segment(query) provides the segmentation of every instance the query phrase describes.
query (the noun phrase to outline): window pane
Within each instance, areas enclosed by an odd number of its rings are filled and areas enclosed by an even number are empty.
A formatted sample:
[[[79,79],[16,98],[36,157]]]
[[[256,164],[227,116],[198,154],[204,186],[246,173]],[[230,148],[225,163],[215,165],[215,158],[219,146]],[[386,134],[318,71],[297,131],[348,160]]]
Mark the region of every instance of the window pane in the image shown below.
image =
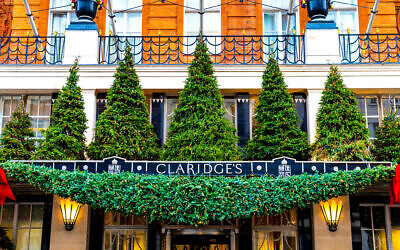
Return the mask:
[[[373,244],[373,238],[371,229],[366,231],[362,230],[361,232],[362,240],[362,249],[365,250],[372,250],[374,249]]]
[[[225,118],[231,122],[232,126],[235,126],[235,115],[236,111],[235,98],[233,97],[225,97],[224,99],[225,117]]]
[[[9,117],[4,117],[6,118],[3,118],[2,124],[2,128],[4,128],[6,126],[10,119]]]
[[[375,133],[379,125],[379,121],[378,118],[368,118],[367,120],[368,128],[370,132],[370,136],[371,138],[375,138]]]
[[[36,137],[41,137],[43,136],[43,132],[49,127],[50,123],[50,118],[39,118],[38,121],[38,129]]]
[[[347,34],[348,30],[347,32],[348,28],[350,31],[350,33],[355,33],[357,32],[356,17],[356,11],[341,11],[340,14],[340,24],[341,30],[345,31]]]
[[[3,207],[2,213],[2,217],[1,226],[6,227],[11,227],[13,226],[14,210],[14,205],[8,205],[4,204]]]
[[[263,4],[281,8],[288,9],[289,7],[290,0],[263,0]],[[266,6],[263,8],[272,8],[267,6]],[[295,4],[294,6],[296,6],[296,1]]]
[[[50,116],[51,108],[51,97],[49,96],[43,96],[45,97],[41,97],[40,99],[39,116]]]
[[[382,206],[383,207],[379,206],[381,207],[372,207],[373,217],[373,221],[374,229],[385,229],[385,216],[384,207]]]
[[[125,30],[126,35],[131,36],[139,36],[141,35],[142,19],[141,13],[127,13],[127,24],[126,26],[127,30]]]
[[[41,228],[43,224],[43,217],[44,209],[43,205],[32,205],[32,212],[31,227],[36,227]]]
[[[177,107],[178,103],[178,98],[174,98],[170,97],[168,98],[167,99],[167,110],[166,115],[167,113],[166,127],[167,133],[169,128],[171,120],[172,120],[174,109]]]
[[[28,111],[31,117],[32,116],[37,116],[38,114],[39,97],[35,96],[33,96],[28,98]]]
[[[3,115],[5,116],[10,116],[12,111],[11,110],[12,101],[11,97],[7,97],[5,98],[4,99]]]
[[[375,249],[378,250],[386,250],[387,248],[386,237],[385,230],[376,230],[374,231],[375,243]]]
[[[66,25],[67,25],[67,13],[62,13],[58,14],[53,14],[52,27],[51,35],[54,35],[55,31],[56,32],[60,34],[64,33]]]
[[[296,15],[292,15],[291,20],[291,24],[289,30],[289,35],[292,35],[293,30],[296,30]],[[282,17],[282,34],[286,34],[287,21],[288,16],[287,14],[283,14]]]
[[[393,109],[393,100],[394,102],[393,98],[389,99],[390,98],[383,98],[382,100],[382,104],[383,112],[382,112],[385,117],[386,113],[386,112],[390,112],[391,108]]]
[[[30,225],[30,205],[21,205],[19,206],[18,217],[18,227],[29,227]]]
[[[186,13],[184,19],[185,17],[185,34],[188,35],[197,35],[199,34],[200,24],[200,18],[198,14],[196,13]]]
[[[69,5],[71,4],[71,0],[52,0],[52,7],[58,7],[62,6]]]
[[[17,245],[16,249],[21,249],[25,250],[28,249],[29,239],[29,229],[18,229],[17,238]]]
[[[277,35],[278,33],[277,27],[277,23],[276,18],[277,20],[277,14],[271,13],[265,13],[264,16],[264,34],[267,35]]]
[[[204,30],[203,34],[206,35],[220,35],[221,33],[221,19],[219,11],[218,13],[208,13],[204,14]]]
[[[357,97],[357,105],[360,112],[360,113],[365,114],[365,103],[364,98],[360,97]]]
[[[366,99],[367,105],[367,115],[370,116],[378,116],[378,104],[377,106],[378,101],[377,98],[368,98]]]
[[[37,249],[41,249],[42,230],[43,229],[31,229],[30,236],[29,249],[32,250]]]

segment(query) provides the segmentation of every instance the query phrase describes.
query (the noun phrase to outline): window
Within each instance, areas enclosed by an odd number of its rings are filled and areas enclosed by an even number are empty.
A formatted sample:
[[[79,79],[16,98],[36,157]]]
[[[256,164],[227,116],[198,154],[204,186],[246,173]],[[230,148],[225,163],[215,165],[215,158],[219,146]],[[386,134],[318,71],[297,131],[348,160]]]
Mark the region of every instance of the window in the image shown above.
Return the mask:
[[[182,42],[186,45],[183,51],[185,54],[189,54],[193,53],[195,48],[196,38],[200,33],[200,15],[197,11],[200,10],[200,1],[203,1],[204,10],[203,19],[203,33],[206,42],[209,49],[210,53],[215,54],[220,53],[221,47],[220,49],[221,37],[217,37],[221,35],[221,15],[220,13],[221,9],[220,4],[220,0],[185,0],[185,5],[191,8],[185,8],[184,23],[184,32],[185,36],[195,36],[190,38]]]
[[[288,12],[290,0],[277,1],[275,0],[263,0],[263,4],[264,4],[263,8],[264,26],[264,35],[285,35],[287,26],[288,16],[287,14]],[[290,35],[294,29],[296,33],[299,33],[296,28],[298,26],[297,23],[299,23],[297,10],[294,8],[294,14],[291,18]]]
[[[43,220],[44,218],[44,203],[5,203],[1,209],[0,220],[0,225],[7,230],[7,235],[12,241],[16,247],[16,249],[25,249],[30,250],[41,249],[42,243]]]
[[[49,28],[50,34],[48,35],[64,35],[65,30],[71,21],[77,20],[77,18],[75,14],[75,11],[70,7],[71,1],[69,0],[51,0],[51,4],[50,5],[52,8],[57,7],[66,6],[62,8],[52,9],[51,8],[49,15],[50,20],[49,23]]]
[[[293,62],[295,61],[294,54],[296,47],[296,41],[294,37],[288,38],[289,40],[286,42],[284,37],[277,38],[276,35],[286,35],[287,24],[288,20],[288,12],[290,0],[277,1],[275,0],[263,0],[263,33],[266,37],[263,38],[264,61],[267,61],[269,56],[273,54],[275,58],[277,58],[279,63]],[[299,33],[298,28],[299,18],[298,9],[294,9],[294,15],[292,15],[290,25],[289,31],[289,35],[295,33]]]
[[[361,114],[363,114],[366,120],[366,124],[370,132],[370,139],[375,139],[375,133],[378,127],[381,124],[381,120],[385,117],[387,112],[394,111],[398,111],[400,108],[400,96],[357,96],[358,107]]]
[[[105,214],[104,219],[104,245],[103,249],[108,250],[123,250],[127,249],[132,250],[143,250],[147,249],[147,223],[144,218],[131,215],[123,215],[119,213],[110,212]]]
[[[133,59],[136,64],[140,63],[141,59],[142,37],[141,39],[142,29],[142,0],[112,0],[112,6],[115,16],[114,21],[115,23],[116,35],[121,36],[118,40],[119,46],[118,56],[115,50],[115,46],[110,47],[109,56],[107,54],[105,58],[109,57],[108,61],[115,61],[119,58],[123,58],[124,52],[124,48],[126,41],[132,49]],[[110,17],[107,17],[108,23],[108,32],[112,31],[111,21],[112,21]],[[107,40],[112,44],[116,41],[111,41]],[[106,44],[106,49],[108,46]]]
[[[350,0],[345,2],[348,4],[345,4],[341,2],[333,2],[333,9],[330,9],[328,14],[327,19],[334,20],[341,34],[347,34],[348,32],[353,33],[358,33],[358,22],[357,1],[355,0]]]
[[[50,124],[51,104],[51,96],[28,96],[27,101],[27,105],[26,109],[30,116],[31,122],[32,127],[34,132],[34,138],[39,139],[43,138],[43,131],[47,129]]]
[[[0,129],[0,134],[5,126],[8,122],[18,103],[22,100],[21,96],[0,96],[0,120],[1,124]]]
[[[295,209],[288,211],[286,211],[279,215],[269,216],[255,217],[255,225],[253,225],[254,231],[253,230],[256,249],[261,250],[273,250],[290,249],[294,250],[298,249],[297,236],[298,232],[297,227],[297,211]]]

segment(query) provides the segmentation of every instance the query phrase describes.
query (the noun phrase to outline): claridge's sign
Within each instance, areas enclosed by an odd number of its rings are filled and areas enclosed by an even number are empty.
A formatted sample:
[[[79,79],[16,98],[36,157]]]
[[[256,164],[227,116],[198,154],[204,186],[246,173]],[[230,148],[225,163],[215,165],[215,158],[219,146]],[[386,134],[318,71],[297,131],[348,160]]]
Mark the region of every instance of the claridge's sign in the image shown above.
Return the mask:
[[[268,161],[234,161],[230,162],[184,161],[180,162],[168,161],[126,161],[125,159],[117,157],[111,157],[100,161],[20,161],[22,162],[37,165],[43,165],[55,169],[73,171],[85,171],[93,173],[101,173],[106,172],[116,174],[127,171],[132,173],[154,175],[160,174],[165,175],[177,175],[192,176],[196,175],[225,176],[253,175],[257,176],[268,175],[284,177],[293,175],[321,173],[329,173],[339,171],[349,171],[370,168],[380,165],[391,166],[391,162],[323,162],[301,161],[286,157],[281,157]]]

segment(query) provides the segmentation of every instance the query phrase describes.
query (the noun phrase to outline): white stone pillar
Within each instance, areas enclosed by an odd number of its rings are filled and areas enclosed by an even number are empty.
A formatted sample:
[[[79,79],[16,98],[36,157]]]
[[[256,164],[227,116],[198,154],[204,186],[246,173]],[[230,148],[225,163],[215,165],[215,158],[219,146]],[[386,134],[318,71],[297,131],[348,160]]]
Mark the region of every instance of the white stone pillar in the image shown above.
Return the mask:
[[[308,64],[335,64],[340,63],[339,35],[338,29],[334,21],[326,20],[317,20],[313,21],[308,21],[305,32],[305,62]]]
[[[322,94],[323,89],[308,89],[307,92],[307,113],[308,135],[310,143],[313,143],[315,139],[316,133],[316,120],[319,109],[319,104],[321,100]]]
[[[87,129],[85,132],[86,144],[89,145],[92,140],[94,136],[94,132],[96,120],[96,95],[95,90],[82,90],[82,94],[84,102],[84,110],[86,115],[87,121]]]
[[[67,28],[65,34],[65,49],[63,61],[63,64],[73,64],[76,58],[78,58],[80,64],[98,64],[99,44],[99,35],[96,23],[87,21],[77,21],[71,23]]]

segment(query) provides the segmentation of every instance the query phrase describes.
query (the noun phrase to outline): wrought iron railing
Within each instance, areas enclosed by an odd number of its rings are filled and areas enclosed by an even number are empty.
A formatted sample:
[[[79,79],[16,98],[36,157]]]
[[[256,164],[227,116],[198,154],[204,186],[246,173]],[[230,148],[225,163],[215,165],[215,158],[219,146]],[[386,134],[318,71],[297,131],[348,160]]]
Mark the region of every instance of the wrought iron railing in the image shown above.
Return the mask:
[[[65,39],[64,36],[59,36],[37,37],[25,36],[27,37],[0,37],[0,64],[61,64],[63,60]]]
[[[400,34],[339,34],[340,47],[342,59],[342,63],[346,64],[363,63],[400,63]]]
[[[288,35],[246,36],[202,36],[208,47],[212,61],[216,64],[265,64],[270,56],[274,57],[280,64],[293,64],[304,63],[304,36],[296,35]],[[197,41],[201,38],[198,36],[100,36],[99,59],[99,64],[116,64],[124,58],[124,49],[126,45],[131,46],[135,64],[189,64],[193,58],[195,48]]]

